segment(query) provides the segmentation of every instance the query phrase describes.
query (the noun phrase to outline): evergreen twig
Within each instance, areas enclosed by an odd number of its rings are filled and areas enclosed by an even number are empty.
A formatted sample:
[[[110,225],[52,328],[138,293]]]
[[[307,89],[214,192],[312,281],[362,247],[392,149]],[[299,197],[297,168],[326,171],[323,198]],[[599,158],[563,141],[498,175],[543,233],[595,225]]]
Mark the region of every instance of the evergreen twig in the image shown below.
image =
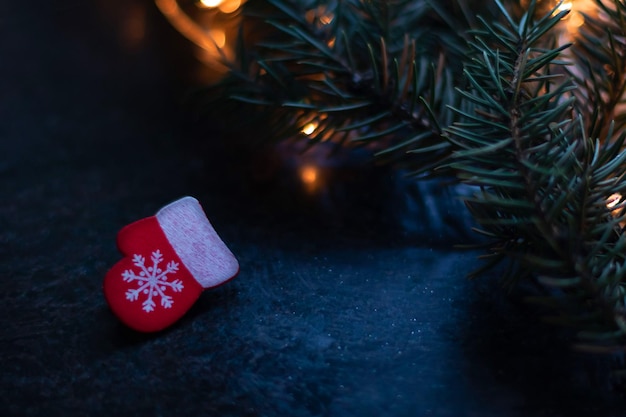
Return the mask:
[[[244,51],[246,67],[234,68],[227,84],[236,79],[235,87],[226,89],[231,97],[241,102],[260,106],[272,112],[271,120],[281,120],[271,135],[278,140],[295,137],[308,123],[315,122],[318,128],[306,138],[311,145],[325,140],[341,144],[370,147],[379,157],[406,163],[406,150],[416,149],[410,166],[416,170],[431,172],[450,152],[450,146],[441,139],[442,128],[452,122],[451,105],[460,106],[453,81],[461,70],[461,57],[465,42],[459,34],[469,27],[469,22],[457,23],[457,30],[450,32],[428,3],[408,0],[380,1],[309,1],[271,0],[261,3],[251,0],[247,5],[247,13],[268,22],[273,31],[254,47]]]
[[[234,67],[230,78],[220,86],[228,97],[270,111],[272,135],[280,139],[298,136],[303,127],[314,120],[318,127],[308,138],[309,145],[323,141],[372,147],[379,156],[401,161],[416,172],[432,173],[437,167],[480,190],[466,205],[491,243],[478,274],[502,262],[509,263],[505,276],[511,284],[527,278],[540,284],[548,293],[532,300],[552,307],[555,314],[547,320],[573,327],[581,338],[576,347],[590,351],[626,351],[626,238],[623,231],[626,220],[626,151],[626,3],[622,0],[595,0],[600,14],[585,16],[586,22],[573,46],[559,44],[560,24],[567,13],[556,6],[548,10],[534,0],[522,12],[518,2],[457,0],[452,2],[397,0],[306,0],[268,0],[269,8],[253,0],[248,2],[248,11],[273,29],[256,47],[241,48],[241,67]]]
[[[625,292],[626,288],[626,238],[622,232],[624,214],[615,214],[616,207],[607,207],[610,197],[625,190],[626,153],[622,150],[626,132],[616,132],[610,122],[601,129],[586,129],[584,117],[576,114],[575,86],[556,74],[563,74],[562,52],[570,45],[557,46],[554,28],[565,14],[556,8],[534,20],[534,0],[527,12],[517,19],[509,13],[500,1],[496,0],[504,18],[502,22],[493,23],[482,20],[483,27],[473,32],[475,38],[470,41],[470,60],[464,72],[470,87],[459,91],[460,96],[476,105],[472,115],[458,109],[459,119],[447,129],[447,136],[456,149],[449,166],[456,170],[462,180],[480,187],[480,193],[467,201],[468,207],[493,243],[490,250],[491,265],[506,260],[511,263],[508,276],[512,281],[533,278],[551,292],[537,302],[554,307],[557,315],[548,320],[573,326],[581,339],[580,348],[604,346],[608,350],[625,349],[626,336]],[[587,137],[587,131],[604,131],[604,138]],[[623,198],[618,197],[618,208],[624,207]],[[598,107],[606,108],[605,102],[597,102]]]

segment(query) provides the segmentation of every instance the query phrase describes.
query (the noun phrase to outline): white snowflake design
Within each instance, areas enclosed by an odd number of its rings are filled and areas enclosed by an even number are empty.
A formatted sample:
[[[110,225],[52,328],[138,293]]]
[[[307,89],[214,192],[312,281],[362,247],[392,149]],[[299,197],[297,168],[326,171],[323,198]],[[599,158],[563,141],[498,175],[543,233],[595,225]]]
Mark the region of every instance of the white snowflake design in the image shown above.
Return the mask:
[[[139,268],[139,276],[132,270],[126,270],[122,273],[122,277],[125,282],[131,283],[137,281],[138,287],[134,289],[129,289],[126,293],[126,299],[132,302],[136,301],[142,293],[147,296],[143,304],[143,310],[148,313],[154,311],[156,304],[153,298],[160,297],[160,305],[164,308],[171,308],[173,302],[172,297],[165,294],[168,288],[175,292],[179,292],[183,290],[183,284],[181,280],[168,281],[168,274],[174,274],[178,271],[179,265],[176,261],[170,261],[164,271],[157,266],[163,261],[163,256],[159,250],[152,252],[151,259],[154,265],[145,267],[145,257],[138,254],[133,255],[133,262],[135,266]]]

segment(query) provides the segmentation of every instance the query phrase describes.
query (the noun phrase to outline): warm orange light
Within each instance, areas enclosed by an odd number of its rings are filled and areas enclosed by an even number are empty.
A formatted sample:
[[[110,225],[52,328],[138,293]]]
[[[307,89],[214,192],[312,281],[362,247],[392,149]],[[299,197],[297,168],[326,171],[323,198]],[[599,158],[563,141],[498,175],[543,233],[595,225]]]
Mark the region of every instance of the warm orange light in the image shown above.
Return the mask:
[[[300,176],[303,183],[308,186],[312,186],[316,183],[318,176],[318,172],[316,168],[312,166],[303,166],[300,172]]]
[[[236,11],[240,8],[241,4],[241,0],[225,0],[218,6],[220,11],[227,14],[232,13]]]
[[[301,131],[303,133],[308,136],[314,133],[318,126],[318,123],[316,122],[311,122],[307,124],[306,124]]]
[[[226,35],[224,31],[220,29],[214,29],[209,31],[209,35],[213,40],[218,48],[223,48],[226,43]]]
[[[555,15],[562,12],[570,12],[563,17],[563,19],[569,21],[566,25],[570,32],[575,27],[581,26],[584,22],[583,13],[592,13],[598,9],[597,0],[538,0],[537,4],[539,7],[538,12],[540,13],[547,8],[551,9],[554,8],[553,14]],[[523,0],[521,3],[526,10],[530,6],[531,0]]]
[[[207,8],[214,8],[220,6],[223,2],[225,0],[200,0],[198,4],[200,7]]]
[[[156,4],[161,11],[178,31],[188,39],[201,48],[210,51],[215,50],[215,40],[209,38],[205,30],[201,27],[180,8],[175,0],[156,0]]]
[[[327,25],[331,23],[334,18],[334,14],[326,12],[326,7],[321,6],[316,9],[311,9],[305,13],[305,18],[307,22],[312,23],[317,20],[323,25]]]
[[[332,14],[327,14],[329,15],[322,15],[320,18],[320,22],[325,25],[330,24],[332,21],[334,17]]]
[[[584,4],[586,2],[579,0],[575,8],[572,0],[566,0],[559,4],[554,12],[556,13],[564,11],[568,11],[570,12],[565,18],[567,22],[566,26],[570,32],[583,25],[585,21],[584,16],[580,13],[589,7],[589,4]]]
[[[574,13],[570,18],[568,23],[568,27],[572,28],[576,28],[582,26],[585,22],[584,16],[580,13]]]
[[[623,202],[624,204],[623,196],[619,193],[614,193],[607,199],[606,203],[606,207],[611,211],[611,215],[616,218],[623,216],[623,209],[624,211]],[[620,226],[625,227],[624,221],[620,221]]]
[[[162,12],[165,16],[171,15],[177,13],[179,9],[177,4],[175,0],[156,0],[156,3],[158,7]]]
[[[615,207],[618,203],[619,204],[622,199],[622,195],[618,193],[613,193],[608,199],[606,204],[607,208],[611,209]]]
[[[557,12],[566,11],[572,10],[572,2],[571,0],[568,0],[564,1],[557,6]]]

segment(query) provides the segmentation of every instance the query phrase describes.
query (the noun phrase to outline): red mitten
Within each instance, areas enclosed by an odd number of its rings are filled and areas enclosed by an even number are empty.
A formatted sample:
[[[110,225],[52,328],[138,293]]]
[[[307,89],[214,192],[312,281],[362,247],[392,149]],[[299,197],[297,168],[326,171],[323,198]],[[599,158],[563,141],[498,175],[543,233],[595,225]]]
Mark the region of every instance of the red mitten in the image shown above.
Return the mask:
[[[237,260],[214,230],[197,200],[191,197],[185,197],[164,207],[154,216],[137,221],[121,229],[117,237],[118,248],[125,257],[109,270],[104,281],[104,293],[108,304],[121,321],[133,329],[144,332],[159,331],[171,325],[186,313],[200,295],[203,289],[218,286],[238,274],[239,267]]]

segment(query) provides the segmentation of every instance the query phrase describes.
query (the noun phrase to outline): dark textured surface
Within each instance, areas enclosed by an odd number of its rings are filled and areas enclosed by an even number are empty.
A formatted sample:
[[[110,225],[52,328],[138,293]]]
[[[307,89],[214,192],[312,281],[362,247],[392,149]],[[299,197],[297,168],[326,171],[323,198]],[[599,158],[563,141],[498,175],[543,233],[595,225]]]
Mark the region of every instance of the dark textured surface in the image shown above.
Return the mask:
[[[572,353],[554,329],[543,326],[529,307],[500,291],[491,277],[471,283],[462,276],[476,265],[475,255],[380,235],[374,219],[380,208],[347,209],[330,197],[317,204],[287,194],[292,186],[248,180],[254,176],[232,152],[207,143],[205,125],[190,125],[179,105],[182,89],[170,70],[179,66],[164,42],[174,36],[149,2],[79,2],[67,0],[43,3],[17,2],[0,6],[0,299],[1,415],[167,416],[171,415],[294,416],[498,416],[597,417],[626,415],[624,404],[606,386],[607,360]],[[157,335],[139,335],[122,327],[108,310],[101,293],[101,281],[108,268],[120,258],[113,243],[118,229],[131,221],[153,214],[160,206],[182,195],[193,194],[202,202],[216,228],[240,260],[241,274],[229,284],[205,293],[187,316],[171,329]],[[144,19],[145,38],[130,37],[125,22]],[[368,205],[382,190],[365,186],[374,197],[348,200]],[[405,218],[407,228],[419,232],[419,219]],[[358,187],[358,182],[333,193],[337,195]]]

